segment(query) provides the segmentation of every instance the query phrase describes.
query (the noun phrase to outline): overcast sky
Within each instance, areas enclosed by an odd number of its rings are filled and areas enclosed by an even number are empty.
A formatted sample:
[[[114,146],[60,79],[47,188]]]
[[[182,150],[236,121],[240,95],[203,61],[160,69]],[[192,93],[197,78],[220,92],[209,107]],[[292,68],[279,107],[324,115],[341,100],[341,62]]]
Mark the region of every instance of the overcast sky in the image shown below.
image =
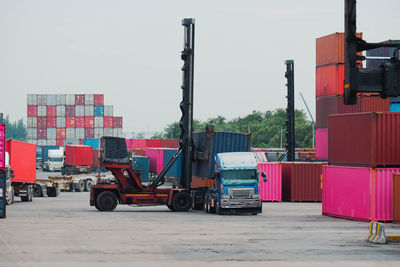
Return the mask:
[[[248,114],[254,110],[265,111],[286,106],[285,67],[284,60],[295,59],[296,108],[305,109],[297,93],[302,92],[315,118],[315,38],[335,32],[342,32],[344,25],[344,0],[284,0],[280,1],[190,0],[114,0],[110,1],[94,0],[0,0],[0,63],[1,111],[13,120],[26,117],[26,93],[105,93],[105,104],[114,105],[114,114],[124,116],[124,132],[160,131],[170,123],[180,119],[179,103],[181,99],[181,66],[180,53],[183,47],[183,28],[180,20],[185,17],[196,18],[195,55],[194,118],[203,120],[220,115],[230,119]],[[358,31],[363,31],[366,41],[380,41],[388,39],[400,39],[399,28],[400,0],[358,0]]]

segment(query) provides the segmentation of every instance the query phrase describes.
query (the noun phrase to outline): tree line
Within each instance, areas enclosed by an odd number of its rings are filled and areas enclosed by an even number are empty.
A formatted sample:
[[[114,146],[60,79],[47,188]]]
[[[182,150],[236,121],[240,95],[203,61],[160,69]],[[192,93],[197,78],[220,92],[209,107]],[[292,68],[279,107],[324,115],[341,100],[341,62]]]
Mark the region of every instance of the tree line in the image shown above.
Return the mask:
[[[11,122],[8,115],[2,120],[6,123],[6,138],[8,139],[12,139],[22,141],[26,141],[26,127],[22,118],[17,121]]]

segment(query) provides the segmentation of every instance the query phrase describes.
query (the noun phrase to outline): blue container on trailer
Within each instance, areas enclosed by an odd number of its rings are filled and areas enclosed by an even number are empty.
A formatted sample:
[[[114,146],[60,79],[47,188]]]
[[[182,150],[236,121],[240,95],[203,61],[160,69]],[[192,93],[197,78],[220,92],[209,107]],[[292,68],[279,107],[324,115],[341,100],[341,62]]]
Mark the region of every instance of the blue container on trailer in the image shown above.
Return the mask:
[[[388,111],[393,112],[400,112],[400,103],[391,103],[390,106],[390,110]]]
[[[51,150],[58,150],[59,148],[59,146],[43,146],[42,149],[42,158],[43,162],[49,161],[48,160],[48,151]]]
[[[400,97],[391,97],[390,99],[390,103],[400,103]]]
[[[104,105],[95,105],[94,108],[94,116],[99,117],[103,117],[104,115]]]
[[[135,172],[139,173],[140,179],[142,182],[146,182],[149,181],[149,171],[150,159],[149,157],[139,156],[134,156],[133,155],[131,164],[133,169],[135,170]]]
[[[100,145],[99,144],[99,139],[83,139],[82,142],[83,145],[90,146],[95,149],[99,149]]]
[[[179,177],[181,176],[182,160],[182,154],[180,154],[175,162],[171,167],[166,174],[168,176],[172,176]],[[179,149],[174,149],[164,148],[163,151],[163,167],[165,167],[168,163],[170,160],[178,150]]]

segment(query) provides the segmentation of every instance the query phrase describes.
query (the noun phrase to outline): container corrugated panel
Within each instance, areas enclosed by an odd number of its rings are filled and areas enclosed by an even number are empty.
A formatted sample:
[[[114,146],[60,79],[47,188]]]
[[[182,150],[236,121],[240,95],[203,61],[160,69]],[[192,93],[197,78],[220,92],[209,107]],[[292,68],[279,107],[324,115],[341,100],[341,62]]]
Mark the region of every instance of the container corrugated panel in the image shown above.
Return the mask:
[[[94,118],[93,116],[91,117],[84,117],[84,127],[89,128],[94,128]]]
[[[169,176],[181,177],[182,159],[182,154],[180,154],[178,158],[165,175]],[[170,160],[175,154],[178,150],[179,149],[166,148],[162,148],[163,152],[163,168],[167,165]]]
[[[37,96],[37,105],[44,106],[48,105],[47,104],[47,96],[42,94],[38,95]]]
[[[37,145],[40,146],[46,146],[47,144],[47,139],[37,139]]]
[[[93,149],[93,167],[98,168],[100,167],[100,161],[99,156],[100,158],[100,153],[99,149]]]
[[[94,128],[85,128],[85,139],[93,139],[94,137]]]
[[[56,135],[57,139],[65,139],[66,137],[66,129],[64,128],[57,128],[57,130],[55,131],[57,131]]]
[[[56,128],[57,126],[57,117],[46,117],[46,122],[47,128]]]
[[[5,123],[1,123],[0,121],[0,168],[4,168],[6,164],[5,162],[6,142],[6,127]]]
[[[329,65],[331,66],[320,67],[316,69],[316,97],[336,95],[343,95],[344,73],[344,65]]]
[[[57,105],[57,95],[52,94],[48,94],[47,97],[47,105],[55,105],[53,106]]]
[[[83,145],[90,146],[95,149],[99,149],[99,139],[95,139],[91,138],[92,139],[83,139],[82,142]]]
[[[114,129],[112,128],[104,128],[104,136],[113,136],[114,134]]]
[[[75,128],[75,138],[78,139],[84,139],[85,137],[85,132],[84,128]]]
[[[390,112],[400,112],[400,103],[391,103],[390,106]]]
[[[278,162],[264,162],[262,163],[258,163],[259,174],[260,172],[259,179],[260,183],[259,190],[262,201],[273,201],[282,202],[282,163]],[[266,174],[267,182],[264,182],[263,178],[261,175],[262,171]]]
[[[113,120],[113,127],[116,128],[120,128],[124,127],[122,125],[122,117],[114,117]]]
[[[66,112],[65,105],[60,105],[56,106],[56,115],[60,117],[62,117],[60,116],[64,117],[66,116]]]
[[[85,124],[85,118],[83,117],[75,117],[75,128],[84,128]]]
[[[66,145],[65,148],[65,163],[69,165],[76,166],[92,166],[93,162],[93,148],[89,146],[81,145]]]
[[[102,128],[95,128],[94,133],[94,138],[101,138],[104,134],[104,129]]]
[[[378,96],[363,96],[361,99],[361,106],[362,108],[361,112],[388,112],[390,108],[390,101],[388,98],[384,99]]]
[[[123,132],[122,128],[114,128],[114,136],[117,137],[125,137],[123,136]]]
[[[57,94],[56,97],[57,105],[66,105],[66,95],[64,94]]]
[[[27,128],[27,139],[37,139],[37,128]]]
[[[46,117],[47,115],[47,111],[46,106],[38,106],[37,109],[37,116],[42,116]]]
[[[321,177],[322,173],[322,169],[323,163],[297,162],[283,162],[282,165],[282,197],[283,201],[299,202],[304,201],[311,201],[318,202],[322,200]]]
[[[150,164],[149,168],[150,172],[154,173],[158,173],[157,174],[161,172],[163,168],[163,150],[160,148],[146,148],[145,151],[146,156],[149,157],[150,160]]]
[[[27,143],[33,144],[37,145],[38,141],[37,139],[27,139]]]
[[[132,158],[132,162],[131,164],[136,173],[139,173],[140,179],[142,182],[146,182],[149,181],[149,170],[150,160],[148,157],[140,156],[133,156]]]
[[[47,127],[47,121],[46,117],[37,117],[37,127],[43,129]]]
[[[28,94],[27,97],[27,105],[36,105],[34,106],[38,105],[37,99],[37,95],[35,94]]]
[[[57,125],[55,125],[59,128],[63,128],[66,127],[66,117],[57,117]]]
[[[66,145],[79,145],[79,140],[73,139],[65,139],[64,143],[64,147]]]
[[[27,116],[30,117],[36,117],[37,115],[38,109],[37,111],[37,106],[29,105],[27,107]]]
[[[94,116],[99,117],[104,117],[104,106],[102,105],[95,105],[94,108]]]
[[[56,143],[56,139],[47,139],[46,144],[48,146],[56,146],[57,142]]]
[[[388,113],[360,113],[333,115],[329,117],[328,141],[329,149],[328,159],[330,164],[343,165],[366,166],[376,167],[377,166],[387,166],[400,165],[400,136],[399,132],[400,126],[400,113]]]
[[[322,160],[327,160],[328,158],[328,129],[316,129],[315,142],[316,140],[316,158]]]
[[[47,139],[49,140],[54,139],[55,141],[56,137],[56,128],[47,128]]]
[[[161,139],[161,147],[170,148],[179,148],[179,139]]]
[[[393,194],[393,222],[395,223],[399,223],[400,221],[400,173],[395,173],[397,174],[393,174]]]
[[[99,128],[103,128],[104,124],[104,120],[103,117],[94,117],[94,127]]]
[[[83,108],[85,109],[84,112],[85,116],[94,116],[94,106],[92,105],[87,105]]]
[[[94,105],[94,95],[92,94],[85,94],[85,105]]]
[[[111,105],[104,105],[104,116],[107,117],[112,117],[113,115],[113,106]]]
[[[147,147],[147,143],[146,139],[131,139],[131,147],[129,148],[134,149],[138,149],[145,148]]]
[[[94,97],[94,105],[104,105],[104,95],[102,94],[95,94]]]
[[[369,168],[363,168],[339,166],[329,166],[325,165],[323,168],[323,182],[322,213],[325,215],[365,221],[368,221],[370,216],[369,212],[370,200],[370,189]]]
[[[46,109],[46,113],[47,117],[51,117],[49,116],[55,117],[57,112],[56,106],[54,105],[48,105]]]
[[[146,156],[145,149],[129,149],[129,151],[130,151],[134,154],[132,155],[142,156]]]
[[[56,145],[62,147],[64,146],[64,139],[56,139]]]
[[[66,117],[66,127],[69,128],[75,128],[75,117]]]
[[[12,177],[10,181],[15,182],[36,183],[36,145],[28,143],[12,140],[11,139],[6,141],[6,150],[9,154],[9,160],[10,168],[14,170],[14,177]]]
[[[103,122],[103,127],[106,128],[113,128],[113,117],[104,117]]]
[[[85,113],[85,106],[81,105],[76,105],[75,108],[75,116],[83,117]]]
[[[83,94],[75,94],[75,105],[85,105],[85,95]]]
[[[30,128],[35,128],[39,127],[37,125],[37,117],[28,117],[27,120],[27,127]]]
[[[73,94],[66,94],[66,105],[75,105],[75,95]]]
[[[153,147],[160,148],[161,146],[161,140],[159,139],[146,139],[146,147]]]
[[[69,140],[75,139],[75,129],[73,128],[66,128],[66,139]]]
[[[75,106],[71,105],[67,105],[66,107],[65,105],[65,112],[66,116],[71,117],[75,116]]]

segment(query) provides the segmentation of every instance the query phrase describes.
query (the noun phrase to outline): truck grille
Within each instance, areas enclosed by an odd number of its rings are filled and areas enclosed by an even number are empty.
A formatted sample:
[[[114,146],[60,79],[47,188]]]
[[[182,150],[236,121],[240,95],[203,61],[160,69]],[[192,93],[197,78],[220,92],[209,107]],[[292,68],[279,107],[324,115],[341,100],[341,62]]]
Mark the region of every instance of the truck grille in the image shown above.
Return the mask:
[[[228,194],[233,197],[236,198],[247,198],[251,197],[254,193],[254,189],[252,188],[232,188],[228,189]]]

